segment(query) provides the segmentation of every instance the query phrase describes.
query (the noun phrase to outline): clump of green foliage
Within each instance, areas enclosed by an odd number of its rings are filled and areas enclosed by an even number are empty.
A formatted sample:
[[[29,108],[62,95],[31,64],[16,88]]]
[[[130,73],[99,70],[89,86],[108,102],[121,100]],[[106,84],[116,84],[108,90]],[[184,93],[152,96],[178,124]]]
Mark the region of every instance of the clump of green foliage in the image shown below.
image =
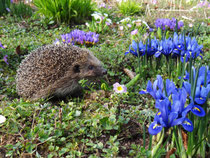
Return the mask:
[[[4,14],[8,13],[7,9],[5,8],[9,8],[10,4],[10,0],[1,0],[0,3],[0,16],[2,16]]]
[[[44,0],[46,1],[40,0],[34,0],[33,2],[34,4],[38,9],[37,13],[41,15],[46,19],[49,21],[52,21],[58,24],[65,23],[70,24],[74,24],[83,23],[86,19],[90,18],[91,13],[93,13],[95,7],[95,3],[90,0]]]
[[[23,18],[30,17],[32,16],[33,12],[32,8],[28,5],[21,1],[18,3],[12,3],[10,6],[10,11],[11,9],[10,13],[11,15]]]
[[[124,15],[133,15],[139,13],[139,14],[143,13],[143,9],[136,0],[128,0],[124,1],[122,0],[122,1],[117,4],[119,5],[117,5],[120,12],[121,13]]]

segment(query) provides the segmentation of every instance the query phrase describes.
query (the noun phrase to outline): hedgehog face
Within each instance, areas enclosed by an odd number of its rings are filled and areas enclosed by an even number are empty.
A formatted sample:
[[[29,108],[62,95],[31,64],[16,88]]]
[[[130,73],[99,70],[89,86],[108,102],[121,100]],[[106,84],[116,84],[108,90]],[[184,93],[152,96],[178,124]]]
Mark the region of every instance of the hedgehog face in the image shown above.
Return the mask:
[[[84,62],[82,64],[76,63],[74,64],[73,69],[74,74],[78,76],[79,79],[86,78],[93,78],[102,76],[106,74],[107,72],[107,70],[102,67],[101,63],[96,57],[91,54],[93,53],[89,53],[86,59],[86,61],[82,61]]]

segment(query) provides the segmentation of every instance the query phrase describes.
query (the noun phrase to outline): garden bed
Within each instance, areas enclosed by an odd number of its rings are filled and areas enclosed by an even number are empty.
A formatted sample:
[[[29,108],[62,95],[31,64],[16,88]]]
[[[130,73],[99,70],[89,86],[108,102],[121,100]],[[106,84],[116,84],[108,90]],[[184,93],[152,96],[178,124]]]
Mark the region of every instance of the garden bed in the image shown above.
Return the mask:
[[[82,0],[74,1],[76,3],[67,5],[60,1],[52,7],[53,1],[48,4],[40,0],[34,0],[32,5],[5,0],[5,8],[0,8],[0,149],[0,157],[87,157],[91,158],[102,157],[206,157],[210,154],[209,147],[209,105],[210,77],[209,65],[210,57],[209,46],[210,42],[209,33],[209,2],[188,1],[188,3],[181,1],[157,1],[153,0],[143,1],[139,0],[116,2],[118,1],[96,1],[96,3],[86,0],[84,5]],[[51,99],[46,98],[33,101],[18,95],[16,88],[16,74],[20,64],[26,56],[36,49],[51,44],[66,44],[88,49],[101,61],[103,66],[107,71],[107,75],[90,82],[86,78],[78,81],[83,88],[83,94],[77,97],[67,96],[61,99]],[[47,7],[51,6],[51,10]]]

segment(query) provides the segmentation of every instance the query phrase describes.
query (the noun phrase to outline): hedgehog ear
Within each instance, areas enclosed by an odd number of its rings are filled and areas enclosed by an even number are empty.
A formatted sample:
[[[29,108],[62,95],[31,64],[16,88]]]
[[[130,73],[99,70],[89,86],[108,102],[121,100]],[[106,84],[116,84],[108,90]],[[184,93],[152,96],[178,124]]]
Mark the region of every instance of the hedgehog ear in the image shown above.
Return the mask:
[[[80,65],[76,64],[78,65],[76,65],[73,67],[73,71],[76,73],[79,73],[80,71]]]

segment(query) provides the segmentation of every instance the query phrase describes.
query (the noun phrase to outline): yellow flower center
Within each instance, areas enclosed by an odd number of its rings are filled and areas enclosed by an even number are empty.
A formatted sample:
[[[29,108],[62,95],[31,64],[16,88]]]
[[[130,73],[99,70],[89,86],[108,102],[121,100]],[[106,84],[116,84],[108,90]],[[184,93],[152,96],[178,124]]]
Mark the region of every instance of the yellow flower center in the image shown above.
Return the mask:
[[[161,113],[162,112],[158,112],[157,115],[160,115]]]
[[[200,112],[200,108],[199,110],[196,106],[195,108],[192,108]]]
[[[153,127],[154,130],[156,127],[159,127],[158,123],[157,125],[156,123]]]
[[[191,124],[189,122],[185,121],[184,120],[184,124],[190,125],[191,127]]]
[[[117,88],[118,91],[122,91],[124,89],[120,86],[118,87]]]

